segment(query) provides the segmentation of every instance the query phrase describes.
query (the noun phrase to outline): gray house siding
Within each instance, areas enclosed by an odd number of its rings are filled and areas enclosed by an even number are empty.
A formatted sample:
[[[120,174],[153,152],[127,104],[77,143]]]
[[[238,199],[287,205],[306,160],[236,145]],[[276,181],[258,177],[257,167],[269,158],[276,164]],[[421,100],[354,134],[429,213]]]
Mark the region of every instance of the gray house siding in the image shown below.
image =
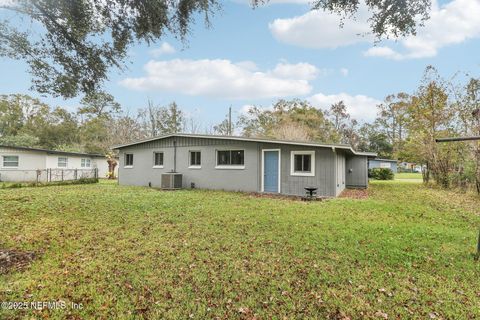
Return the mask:
[[[368,186],[368,182],[367,157],[361,156],[351,156],[346,159],[346,187],[365,188]]]
[[[193,182],[196,188],[236,191],[257,192],[262,192],[262,150],[269,149],[280,149],[280,193],[288,195],[305,195],[305,187],[313,186],[318,188],[317,192],[318,196],[334,197],[341,193],[353,178],[346,173],[349,163],[364,165],[364,180],[360,177],[361,182],[356,182],[364,186],[368,183],[366,170],[367,162],[367,156],[356,156],[356,161],[351,161],[350,155],[342,150],[335,150],[330,147],[317,147],[276,143],[200,138],[195,137],[168,137],[120,148],[119,183],[123,185],[129,185],[161,187],[161,174],[171,172],[175,170],[183,175],[182,183],[184,188],[190,188]],[[292,151],[314,151],[315,157],[315,176],[299,176],[291,174],[291,161]],[[229,150],[244,150],[244,161],[245,165],[243,169],[222,169],[216,168],[216,162],[217,150]],[[189,151],[201,151],[201,168],[189,168]],[[164,152],[164,163],[163,168],[154,168],[154,152]],[[125,157],[126,153],[132,153],[134,157],[132,168],[125,168]],[[174,152],[176,148],[176,168],[174,168]]]
[[[259,171],[257,157],[258,153],[256,143],[249,142],[239,143],[235,141],[226,141],[222,144],[215,140],[188,138],[178,137],[176,143],[176,171],[183,174],[182,184],[184,188],[190,188],[191,183],[195,183],[195,188],[216,189],[234,191],[245,191],[256,192],[259,188],[257,176]],[[150,142],[140,145],[125,148],[120,150],[119,184],[145,186],[150,184],[154,187],[161,187],[161,174],[174,171],[174,151],[173,138],[168,138],[164,140]],[[244,150],[245,169],[216,169],[216,150],[237,149]],[[201,168],[189,168],[189,151],[201,151]],[[154,168],[154,152],[164,152],[164,163],[163,168]],[[125,153],[132,153],[134,157],[134,163],[132,168],[125,168]]]
[[[369,160],[368,168],[370,169],[373,168],[380,168],[385,167],[389,168],[395,173],[397,173],[397,162],[396,160],[392,160],[386,159],[388,160],[382,159],[373,159]]]
[[[332,197],[336,196],[335,187],[335,155],[331,148],[319,148],[302,146],[262,143],[258,143],[258,155],[259,173],[258,177],[259,185],[259,191],[261,191],[261,158],[263,149],[281,149],[281,168],[280,193],[288,195],[305,195],[305,187],[312,186],[318,188],[317,195],[321,196]],[[315,151],[315,176],[297,176],[291,175],[291,151]]]

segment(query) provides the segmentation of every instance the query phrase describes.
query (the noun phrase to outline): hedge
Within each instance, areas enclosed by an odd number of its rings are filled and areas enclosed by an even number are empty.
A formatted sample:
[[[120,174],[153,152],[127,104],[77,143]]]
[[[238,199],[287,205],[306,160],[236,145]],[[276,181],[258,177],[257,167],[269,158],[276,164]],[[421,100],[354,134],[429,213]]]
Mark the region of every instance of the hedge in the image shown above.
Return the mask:
[[[98,183],[98,178],[79,178],[81,179],[73,180],[58,181],[48,182],[28,182],[8,183],[4,183],[0,185],[0,189],[8,189],[28,187],[38,187],[57,186],[70,185],[85,184],[89,184]]]

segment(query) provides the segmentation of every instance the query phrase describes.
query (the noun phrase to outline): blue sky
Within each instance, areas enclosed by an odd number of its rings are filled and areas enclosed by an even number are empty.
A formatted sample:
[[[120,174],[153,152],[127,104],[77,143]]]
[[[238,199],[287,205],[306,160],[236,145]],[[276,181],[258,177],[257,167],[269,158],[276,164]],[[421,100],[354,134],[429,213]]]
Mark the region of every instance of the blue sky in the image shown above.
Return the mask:
[[[225,1],[222,10],[213,16],[211,28],[207,28],[199,18],[185,44],[168,35],[152,46],[138,45],[132,48],[128,70],[122,73],[113,70],[106,88],[131,113],[145,106],[148,98],[163,106],[174,100],[192,117],[206,127],[223,120],[229,106],[233,106],[234,114],[238,115],[251,105],[269,106],[280,98],[295,98],[308,99],[317,107],[324,108],[341,99],[345,100],[351,113],[360,120],[369,121],[375,116],[375,105],[388,94],[402,91],[411,92],[417,87],[425,67],[430,64],[438,68],[442,75],[449,77],[459,70],[478,76],[480,45],[480,0],[455,0],[434,2],[431,19],[416,37],[381,42],[374,46],[369,36],[362,37],[357,34],[368,30],[367,14],[361,9],[356,21],[348,21],[343,29],[338,28],[338,17],[322,12],[310,12],[307,0],[272,0],[271,4],[252,10],[247,0]],[[2,59],[0,65],[2,72],[0,83],[1,93],[27,93],[37,96],[35,92],[29,92],[30,80],[26,66],[21,62]],[[66,100],[44,97],[45,102],[75,110],[79,99]]]

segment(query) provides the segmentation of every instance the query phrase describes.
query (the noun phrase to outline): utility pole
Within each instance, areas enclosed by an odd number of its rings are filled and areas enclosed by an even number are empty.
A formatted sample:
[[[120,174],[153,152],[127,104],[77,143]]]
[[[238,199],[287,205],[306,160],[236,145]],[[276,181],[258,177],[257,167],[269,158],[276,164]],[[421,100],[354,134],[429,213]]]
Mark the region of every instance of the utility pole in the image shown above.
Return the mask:
[[[229,109],[228,124],[228,135],[231,136],[232,136],[232,108],[230,105]]]

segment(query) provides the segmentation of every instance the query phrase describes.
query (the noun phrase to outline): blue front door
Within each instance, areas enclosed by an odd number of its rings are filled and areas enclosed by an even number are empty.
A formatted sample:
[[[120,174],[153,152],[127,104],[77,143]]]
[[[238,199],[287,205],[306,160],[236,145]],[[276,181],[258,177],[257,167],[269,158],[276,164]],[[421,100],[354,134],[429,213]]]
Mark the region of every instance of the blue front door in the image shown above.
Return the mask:
[[[279,151],[264,151],[264,169],[263,171],[264,175],[263,179],[264,183],[264,192],[272,192],[276,193],[279,192],[279,186],[278,182],[279,178]]]

